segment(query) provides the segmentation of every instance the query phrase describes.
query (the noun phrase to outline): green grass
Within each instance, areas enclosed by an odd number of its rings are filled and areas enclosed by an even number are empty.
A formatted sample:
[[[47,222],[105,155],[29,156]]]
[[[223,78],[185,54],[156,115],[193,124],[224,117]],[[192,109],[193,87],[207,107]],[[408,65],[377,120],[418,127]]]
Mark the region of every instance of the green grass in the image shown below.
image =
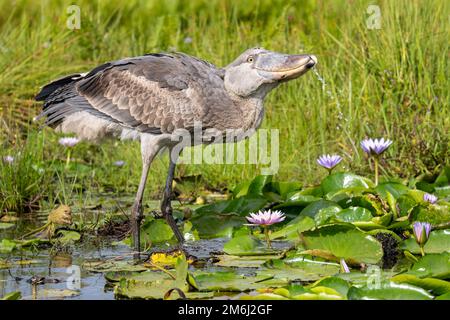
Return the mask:
[[[382,17],[381,30],[369,30],[366,26],[368,1],[140,1],[76,1],[81,9],[81,30],[66,29],[67,9],[71,1],[0,1],[0,133],[1,155],[22,153],[20,168],[12,173],[0,160],[2,208],[17,211],[39,194],[44,205],[68,201],[76,195],[81,200],[85,191],[134,192],[140,176],[140,158],[137,143],[108,142],[99,146],[84,144],[77,145],[73,153],[77,165],[69,172],[60,167],[65,157],[64,149],[57,144],[57,135],[48,128],[37,134],[39,125],[31,121],[39,113],[40,105],[32,100],[40,87],[55,78],[73,72],[85,71],[105,61],[152,52],[177,50],[201,57],[221,66],[227,64],[246,48],[259,45],[275,51],[315,53],[319,60],[318,71],[326,81],[334,99],[322,91],[322,86],[312,72],[279,88],[267,98],[264,128],[280,129],[280,162],[279,179],[316,183],[326,174],[315,163],[318,154],[336,152],[344,155],[345,168],[360,173],[370,171],[358,142],[365,137],[388,137],[395,141],[387,154],[382,173],[386,176],[402,177],[435,172],[450,160],[449,135],[450,120],[449,95],[448,40],[450,1],[379,1]],[[217,188],[230,187],[259,173],[259,166],[249,165],[181,165],[177,176],[202,174],[202,182]],[[161,189],[167,165],[166,158],[155,160],[148,185],[149,194],[155,198]],[[45,166],[45,177],[28,169],[33,162]],[[111,166],[115,160],[124,160],[127,164],[122,168]],[[192,37],[192,43],[184,43],[185,37]],[[16,175],[23,175],[18,183]]]

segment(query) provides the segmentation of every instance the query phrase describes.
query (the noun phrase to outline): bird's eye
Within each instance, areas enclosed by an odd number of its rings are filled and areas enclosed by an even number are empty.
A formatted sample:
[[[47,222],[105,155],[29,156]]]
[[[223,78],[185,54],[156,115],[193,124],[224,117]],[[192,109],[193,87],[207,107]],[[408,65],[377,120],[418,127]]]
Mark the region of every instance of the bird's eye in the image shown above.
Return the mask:
[[[253,56],[249,56],[247,59],[247,62],[251,62],[250,63],[254,61],[254,57]]]

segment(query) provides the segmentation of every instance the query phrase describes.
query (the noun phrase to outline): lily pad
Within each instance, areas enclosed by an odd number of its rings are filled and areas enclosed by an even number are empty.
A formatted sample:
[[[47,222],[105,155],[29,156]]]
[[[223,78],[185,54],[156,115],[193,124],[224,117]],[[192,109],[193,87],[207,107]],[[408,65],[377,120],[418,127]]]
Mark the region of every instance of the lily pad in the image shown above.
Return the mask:
[[[339,190],[345,188],[355,187],[370,188],[374,186],[372,182],[368,179],[351,173],[347,173],[339,172],[340,173],[335,173],[328,176],[322,181],[321,186],[324,193],[325,194]]]
[[[129,261],[93,261],[91,262],[85,262],[83,265],[83,269],[92,272],[102,273],[107,272],[134,272],[145,271],[149,269],[141,265],[136,265]]]
[[[423,257],[411,267],[411,269],[407,274],[412,274],[417,276],[420,278],[432,277],[440,279],[450,279],[450,253],[442,253],[440,254],[428,254]]]
[[[243,226],[241,225],[246,222],[245,218],[240,216],[235,213],[225,213],[207,212],[199,215],[194,215],[194,217],[190,220],[201,238],[228,237],[232,236],[234,228]]]
[[[272,254],[275,252],[266,248],[268,247],[260,240],[253,236],[247,235],[238,236],[233,238],[224,245],[224,252],[230,255],[242,256],[249,255]]]
[[[315,223],[313,219],[307,216],[297,216],[299,217],[291,221],[281,229],[271,233],[270,236],[271,240],[276,239],[284,238],[288,240],[299,239],[299,234],[305,231],[313,229],[315,227]]]
[[[326,209],[330,212],[337,212],[343,209],[336,203],[331,201],[325,200],[320,200],[310,204],[303,209],[300,214],[303,216],[308,216],[312,218],[316,218],[314,217],[319,214],[321,211]]]
[[[375,264],[379,262],[383,254],[381,244],[373,237],[357,229],[350,225],[332,225],[328,226],[324,226],[312,231],[307,231],[303,233],[303,242],[308,254],[319,256],[323,253],[325,257],[333,256],[339,259],[344,259],[348,262],[357,264],[362,263],[370,263]]]
[[[431,292],[436,295],[441,295],[450,292],[450,282],[438,279],[432,278],[420,278],[414,275],[405,274],[401,274],[391,278],[391,281],[398,283],[406,283],[422,288]]]
[[[386,282],[381,284],[378,288],[376,286],[372,288],[366,287],[356,288],[358,287],[351,287],[348,292],[348,299],[353,300],[428,300],[433,299],[433,296],[429,294],[426,290],[412,285],[406,284],[400,284],[392,282]]]
[[[174,237],[174,234],[172,230],[165,220],[161,219],[147,218],[142,227],[142,232],[141,237],[146,241],[152,243],[156,243],[168,241]]]
[[[266,255],[244,256],[224,255],[215,256],[220,260],[214,264],[217,266],[226,267],[253,268],[259,267],[267,261],[273,259],[277,259],[281,257],[278,255]]]
[[[275,279],[286,281],[292,281],[296,280],[303,281],[314,281],[319,279],[324,276],[329,276],[338,273],[340,268],[339,264],[312,260],[300,255],[281,260],[278,259],[274,260],[270,260],[264,264],[265,269],[258,271],[257,274],[263,277],[272,277]]]
[[[345,280],[341,278],[335,277],[329,276],[331,277],[326,277],[319,280],[312,285],[312,287],[316,287],[318,286],[331,288],[337,291],[341,296],[346,297],[347,297],[348,290],[350,289],[351,285]]]
[[[450,252],[450,229],[445,229],[443,230],[436,230],[431,232],[428,240],[424,247],[425,253],[433,253]],[[401,243],[400,249],[407,250],[411,252],[416,254],[420,254],[420,248],[417,243],[413,237],[410,238]]]
[[[221,292],[239,291],[237,292],[252,290],[269,286],[271,283],[263,280],[271,280],[273,277],[261,276],[247,276],[243,274],[239,274],[234,272],[224,271],[213,272],[199,271],[195,271],[193,275],[199,291],[223,291]],[[281,283],[277,283],[277,286],[281,286],[286,284],[286,282]]]

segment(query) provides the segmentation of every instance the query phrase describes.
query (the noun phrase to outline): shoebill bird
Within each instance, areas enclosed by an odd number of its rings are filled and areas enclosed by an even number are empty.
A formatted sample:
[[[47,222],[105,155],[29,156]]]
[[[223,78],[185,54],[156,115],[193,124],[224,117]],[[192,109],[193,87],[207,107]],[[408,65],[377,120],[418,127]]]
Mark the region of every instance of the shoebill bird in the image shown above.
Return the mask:
[[[135,200],[131,210],[134,249],[138,254],[140,250],[140,223],[143,217],[142,205],[144,190],[151,163],[159,151],[164,147],[172,151],[180,139],[173,136],[179,129],[192,133],[197,124],[201,124],[203,138],[191,140],[191,145],[201,143],[212,143],[205,132],[212,129],[216,134],[229,130],[239,132],[257,129],[261,123],[264,111],[263,102],[267,94],[280,84],[301,76],[318,62],[314,55],[300,54],[285,54],[269,51],[262,48],[253,48],[245,51],[226,67],[221,68],[201,59],[181,53],[156,53],[109,62],[99,66],[84,74],[73,74],[47,84],[35,98],[39,101],[43,101],[43,111],[37,118],[46,117],[44,124],[65,133],[74,133],[81,139],[97,142],[108,137],[123,139],[139,139],[141,144],[142,164],[142,173]],[[169,168],[161,205],[161,212],[180,243],[185,239],[179,230],[172,215],[171,201],[172,185],[178,153],[171,152]],[[235,142],[243,137],[237,135]]]

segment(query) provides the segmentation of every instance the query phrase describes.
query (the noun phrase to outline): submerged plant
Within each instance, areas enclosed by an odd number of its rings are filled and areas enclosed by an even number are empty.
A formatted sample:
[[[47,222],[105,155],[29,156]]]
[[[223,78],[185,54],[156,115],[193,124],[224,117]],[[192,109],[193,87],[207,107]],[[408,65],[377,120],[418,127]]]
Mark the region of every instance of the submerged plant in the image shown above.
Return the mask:
[[[423,200],[432,204],[435,204],[437,202],[438,198],[439,197],[435,197],[437,196],[431,194],[425,193],[423,197]]]
[[[383,152],[385,152],[392,143],[392,141],[388,139],[380,138],[382,139],[364,139],[361,143],[361,147],[363,150],[365,152],[370,156],[374,157],[375,185],[378,185],[378,172],[379,158]]]
[[[267,210],[265,211],[260,211],[256,213],[250,213],[250,216],[245,217],[250,223],[250,225],[255,226],[259,226],[263,228],[268,248],[271,248],[271,244],[269,235],[269,231],[268,226],[284,221],[285,217],[284,213],[280,211],[276,210],[276,211]]]
[[[69,166],[71,153],[71,148],[78,144],[80,140],[78,138],[72,137],[64,137],[59,139],[59,144],[65,147],[66,147],[67,151],[66,166],[67,168]]]
[[[415,239],[420,248],[422,256],[424,256],[425,255],[424,250],[424,246],[426,243],[428,241],[431,229],[431,224],[426,222],[415,222],[413,225],[413,231]]]
[[[329,174],[331,174],[332,170],[342,161],[342,157],[338,155],[332,155],[326,154],[321,156],[317,159],[317,163],[328,170]]]

